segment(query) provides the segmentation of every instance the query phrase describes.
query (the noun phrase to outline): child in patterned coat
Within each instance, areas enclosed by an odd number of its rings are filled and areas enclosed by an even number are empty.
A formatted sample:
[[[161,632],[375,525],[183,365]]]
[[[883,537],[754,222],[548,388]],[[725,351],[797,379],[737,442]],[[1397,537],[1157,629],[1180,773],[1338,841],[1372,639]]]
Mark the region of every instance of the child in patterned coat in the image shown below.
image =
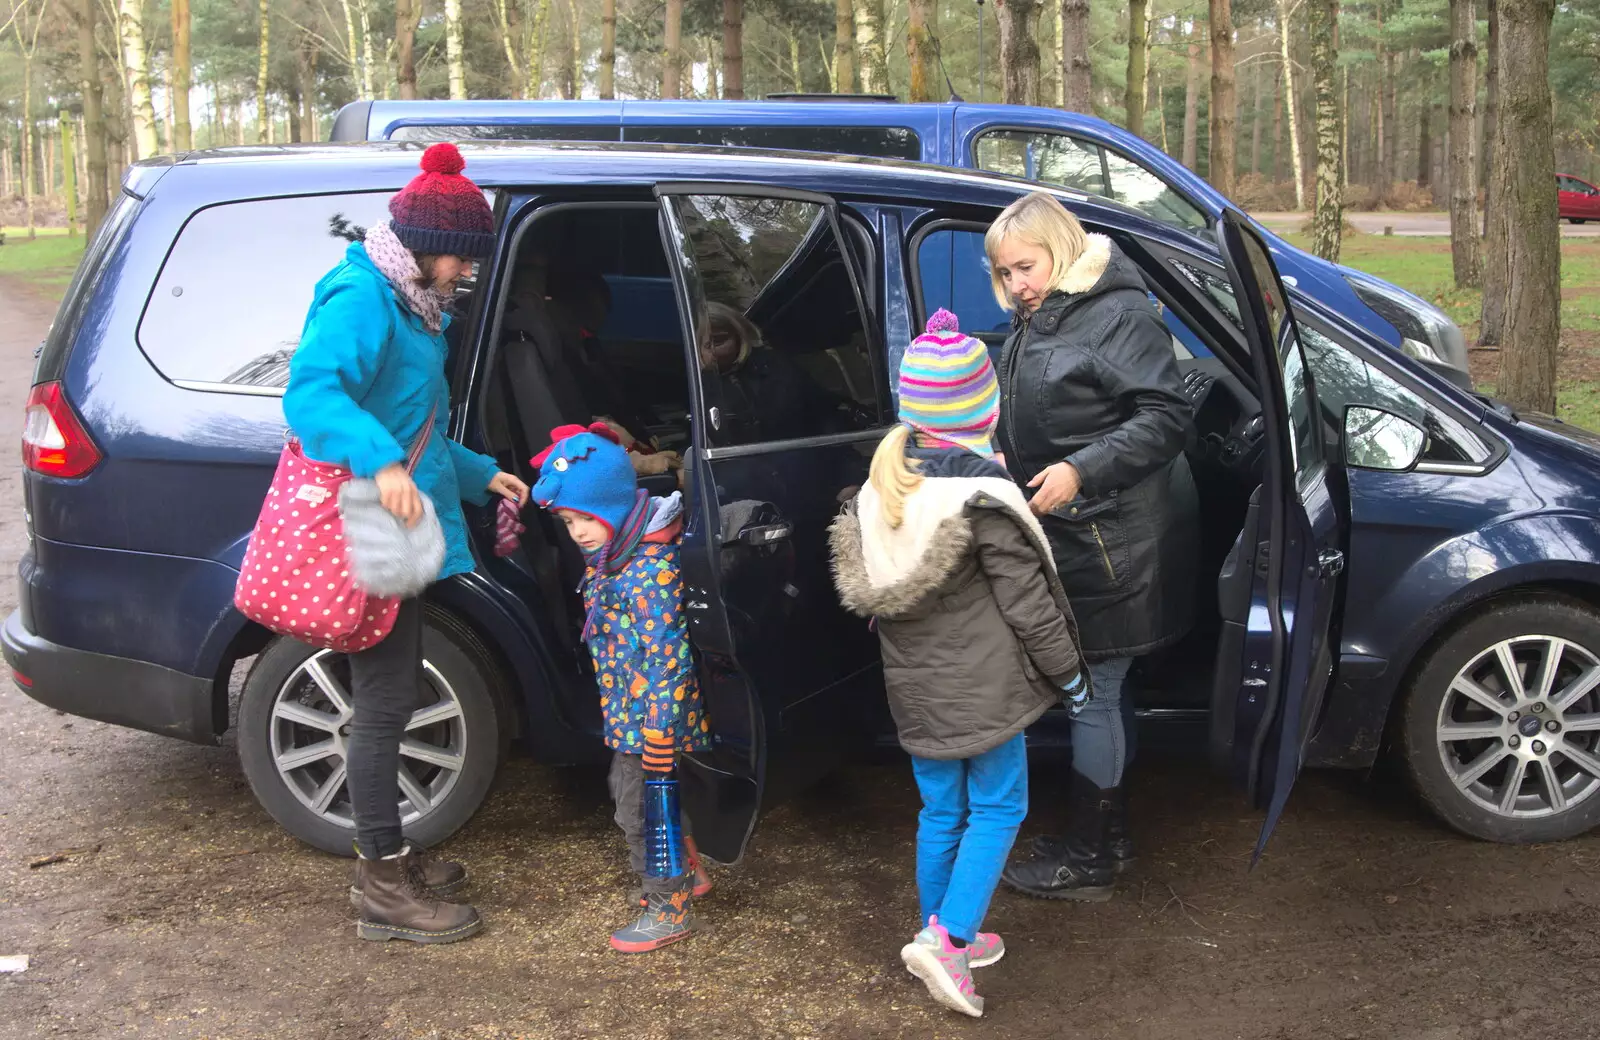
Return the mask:
[[[531,498],[562,521],[588,562],[581,589],[585,619],[582,636],[594,663],[604,719],[604,741],[614,752],[609,780],[618,822],[629,845],[631,866],[642,879],[639,919],[611,935],[611,947],[626,954],[650,951],[692,934],[689,903],[712,889],[684,820],[687,873],[676,879],[645,878],[644,785],[647,774],[670,774],[677,753],[701,751],[710,747],[710,732],[700,694],[682,606],[683,586],[679,561],[682,520],[681,494],[655,499],[637,487],[633,466],[613,433],[602,423],[590,427],[568,426],[552,431],[553,445],[531,461],[541,470]]]

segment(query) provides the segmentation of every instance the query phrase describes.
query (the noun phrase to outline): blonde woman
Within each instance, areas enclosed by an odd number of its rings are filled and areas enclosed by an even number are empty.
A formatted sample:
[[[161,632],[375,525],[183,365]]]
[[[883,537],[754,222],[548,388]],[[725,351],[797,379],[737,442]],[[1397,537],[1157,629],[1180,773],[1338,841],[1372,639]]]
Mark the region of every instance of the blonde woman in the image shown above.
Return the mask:
[[[1192,626],[1198,549],[1196,492],[1183,450],[1192,421],[1166,326],[1148,296],[1139,270],[1106,236],[1091,234],[1052,195],[1031,194],[1008,207],[986,232],[995,295],[1013,314],[1013,331],[1002,354],[999,444],[1013,477],[1033,490],[1030,506],[1047,533],[1063,585],[1077,612],[1095,697],[1072,724],[1073,766],[1067,833],[1035,842],[1033,860],[1011,866],[1004,879],[1012,888],[1037,897],[1098,901],[1110,898],[1114,876],[1132,862],[1122,777],[1129,753],[1131,711],[1124,711],[1123,687],[1132,659],[1176,643]]]

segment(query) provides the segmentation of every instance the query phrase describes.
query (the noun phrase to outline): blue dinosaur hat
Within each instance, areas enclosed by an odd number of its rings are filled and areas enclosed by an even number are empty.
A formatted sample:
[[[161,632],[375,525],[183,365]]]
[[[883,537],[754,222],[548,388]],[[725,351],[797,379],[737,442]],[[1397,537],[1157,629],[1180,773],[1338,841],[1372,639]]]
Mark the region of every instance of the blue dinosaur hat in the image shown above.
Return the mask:
[[[539,477],[530,494],[542,510],[568,509],[591,517],[607,525],[613,537],[623,529],[638,500],[638,489],[635,473],[627,454],[609,428],[597,423],[589,427],[573,425],[559,427],[551,431],[552,445],[530,461],[539,468]]]

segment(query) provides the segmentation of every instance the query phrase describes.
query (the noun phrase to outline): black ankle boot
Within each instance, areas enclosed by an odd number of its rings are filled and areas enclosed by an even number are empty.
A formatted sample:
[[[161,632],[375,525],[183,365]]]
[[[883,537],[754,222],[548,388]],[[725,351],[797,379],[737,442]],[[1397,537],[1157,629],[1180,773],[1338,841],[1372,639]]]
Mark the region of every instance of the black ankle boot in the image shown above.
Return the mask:
[[[1109,900],[1112,896],[1115,871],[1107,844],[1108,821],[1116,793],[1114,789],[1102,790],[1073,770],[1069,801],[1069,821],[1067,831],[1060,840],[1059,852],[1056,856],[1038,858],[1011,866],[1003,874],[1003,881],[1011,888],[1033,897],[1097,902]]]
[[[1121,785],[1110,789],[1112,806],[1107,815],[1107,849],[1114,873],[1120,875],[1131,869],[1135,860],[1134,846],[1128,828],[1128,813],[1126,788]],[[1056,860],[1066,858],[1068,849],[1065,837],[1058,835],[1039,835],[1034,838],[1030,847],[1035,859]]]

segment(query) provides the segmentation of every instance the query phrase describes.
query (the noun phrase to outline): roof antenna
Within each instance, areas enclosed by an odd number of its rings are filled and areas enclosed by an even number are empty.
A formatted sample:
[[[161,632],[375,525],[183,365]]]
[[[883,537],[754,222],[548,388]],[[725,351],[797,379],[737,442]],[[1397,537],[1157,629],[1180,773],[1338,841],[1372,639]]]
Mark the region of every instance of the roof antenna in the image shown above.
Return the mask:
[[[954,89],[952,82],[942,60],[942,46],[938,37],[930,33],[929,35],[940,70],[945,79],[950,95],[950,102],[963,102],[964,100]]]

